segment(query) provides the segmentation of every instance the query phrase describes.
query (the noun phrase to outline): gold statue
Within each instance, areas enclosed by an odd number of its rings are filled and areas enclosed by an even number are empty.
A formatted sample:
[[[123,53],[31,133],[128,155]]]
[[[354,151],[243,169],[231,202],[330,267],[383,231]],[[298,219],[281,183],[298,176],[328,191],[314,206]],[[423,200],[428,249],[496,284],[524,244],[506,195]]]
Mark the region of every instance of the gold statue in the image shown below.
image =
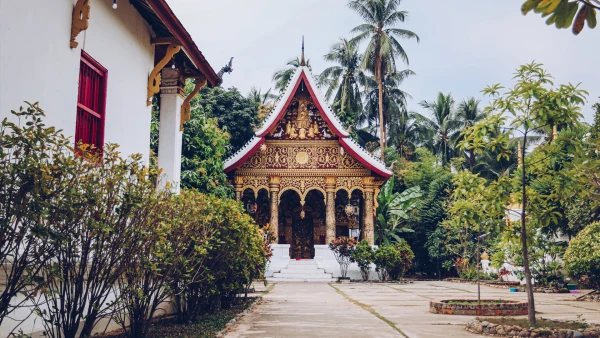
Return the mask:
[[[291,124],[289,120],[288,119],[286,126],[286,134],[289,135],[290,135],[291,129]]]
[[[289,137],[292,139],[296,139],[294,138],[298,137],[298,135],[296,131],[296,128],[293,126],[292,125],[290,130]]]
[[[313,138],[315,135],[312,125],[308,130],[308,137]]]
[[[310,122],[307,107],[306,102],[301,102],[298,109],[298,114],[296,120],[296,126],[299,128],[304,128],[305,130],[309,128],[310,124]]]
[[[314,134],[317,135],[319,134],[319,127],[317,121],[314,121],[314,127],[313,125]]]
[[[306,129],[304,128],[300,128],[299,131],[299,138],[302,139],[306,139]]]

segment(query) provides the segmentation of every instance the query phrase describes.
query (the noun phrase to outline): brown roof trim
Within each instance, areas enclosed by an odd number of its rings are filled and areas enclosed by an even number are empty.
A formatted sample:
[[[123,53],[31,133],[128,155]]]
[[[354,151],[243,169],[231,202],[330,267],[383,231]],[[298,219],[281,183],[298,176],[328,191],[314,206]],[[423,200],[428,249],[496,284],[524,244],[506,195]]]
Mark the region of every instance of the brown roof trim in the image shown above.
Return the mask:
[[[213,86],[219,86],[222,81],[200,51],[190,35],[168,5],[165,0],[145,0],[152,8],[152,9],[176,39],[180,41],[183,47],[199,70],[205,75],[209,84]]]

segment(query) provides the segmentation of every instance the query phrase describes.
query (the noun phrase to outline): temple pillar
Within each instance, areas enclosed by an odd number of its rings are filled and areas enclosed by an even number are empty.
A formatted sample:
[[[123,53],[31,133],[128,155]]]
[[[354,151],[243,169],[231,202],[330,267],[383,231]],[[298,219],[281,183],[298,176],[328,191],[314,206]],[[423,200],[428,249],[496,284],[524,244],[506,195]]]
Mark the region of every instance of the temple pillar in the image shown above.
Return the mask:
[[[242,196],[243,192],[242,188],[243,184],[243,177],[239,176],[235,176],[234,179],[234,188],[236,199],[238,202],[242,200]]]
[[[363,239],[366,239],[370,245],[374,245],[374,177],[363,177],[363,184],[365,204],[365,215],[363,229]]]
[[[180,192],[181,169],[182,133],[180,127],[181,107],[185,96],[184,83],[177,69],[166,68],[162,70],[162,78],[160,90],[160,123],[159,136],[158,167],[162,169],[163,174],[159,181],[159,189],[164,189],[169,183],[171,186],[171,191],[176,194]]]
[[[280,185],[280,176],[271,176],[269,184],[271,199],[270,224],[273,235],[275,239],[275,243],[279,243],[279,230],[278,219],[279,221],[278,212],[278,208]]]
[[[336,177],[325,177],[326,193],[326,244],[329,244],[335,240],[336,233],[335,210],[335,195],[336,181]]]

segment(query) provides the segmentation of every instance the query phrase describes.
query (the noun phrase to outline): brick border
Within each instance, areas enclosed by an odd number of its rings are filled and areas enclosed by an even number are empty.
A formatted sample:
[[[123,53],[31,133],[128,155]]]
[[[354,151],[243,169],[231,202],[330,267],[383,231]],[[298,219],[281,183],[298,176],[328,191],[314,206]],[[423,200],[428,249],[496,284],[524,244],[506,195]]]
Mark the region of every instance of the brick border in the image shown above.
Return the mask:
[[[502,303],[482,303],[478,311],[477,301],[473,299],[454,298],[445,299],[431,300],[429,312],[436,314],[461,315],[502,316],[528,315],[528,302],[523,300],[507,299],[481,299],[482,302],[491,301],[502,301]],[[474,301],[474,303],[466,305],[462,304],[449,304],[448,301]]]

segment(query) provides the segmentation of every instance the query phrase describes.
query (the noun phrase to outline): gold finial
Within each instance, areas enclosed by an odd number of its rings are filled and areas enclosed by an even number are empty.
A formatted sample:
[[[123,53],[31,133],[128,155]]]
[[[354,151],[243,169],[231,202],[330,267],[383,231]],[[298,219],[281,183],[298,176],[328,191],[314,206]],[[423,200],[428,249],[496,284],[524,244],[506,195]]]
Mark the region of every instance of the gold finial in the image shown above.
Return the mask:
[[[301,61],[300,66],[306,66],[305,58],[304,53],[304,36],[302,36],[302,50]]]
[[[553,130],[552,135],[553,135],[552,139],[554,140],[557,139],[558,135],[557,125],[555,125],[553,126]]]
[[[481,260],[489,260],[489,255],[486,253],[488,252],[484,252],[481,256]]]

